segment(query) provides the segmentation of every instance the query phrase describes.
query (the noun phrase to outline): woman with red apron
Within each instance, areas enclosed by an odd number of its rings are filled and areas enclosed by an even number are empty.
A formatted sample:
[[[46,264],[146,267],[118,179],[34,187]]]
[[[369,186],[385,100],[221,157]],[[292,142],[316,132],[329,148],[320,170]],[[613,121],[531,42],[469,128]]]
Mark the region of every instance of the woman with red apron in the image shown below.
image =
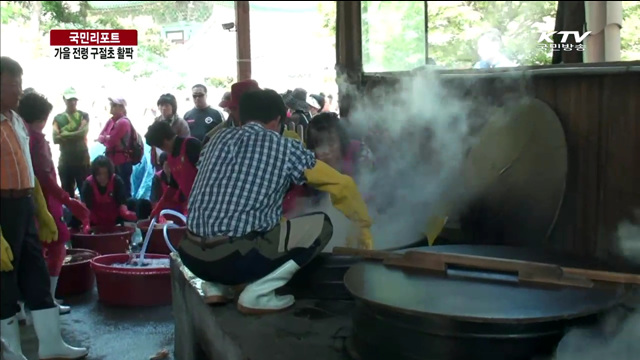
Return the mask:
[[[114,173],[114,167],[112,162],[105,156],[99,156],[91,163],[91,169],[92,175],[89,176],[83,185],[81,193],[82,199],[85,204],[90,211],[90,221],[91,225],[102,231],[109,231],[124,220],[129,221],[137,221],[136,213],[128,210],[126,203],[127,199],[126,188],[122,179]]]
[[[160,156],[159,159],[161,170],[155,173],[152,187],[151,200],[152,205],[155,207],[167,191],[171,191],[171,183],[176,181],[171,177],[171,170],[168,162],[167,161],[167,153],[163,152]],[[180,191],[177,196],[170,197],[169,199],[165,199],[165,208],[173,210],[183,214],[186,207],[186,199]],[[177,186],[174,184],[173,189]]]
[[[316,154],[316,158],[325,162],[342,173],[356,179],[360,170],[364,168],[372,169],[374,161],[370,151],[362,142],[355,140],[350,140],[346,130],[341,124],[338,115],[334,113],[319,113],[310,121],[306,140],[308,149],[312,150]],[[302,187],[296,186],[287,193],[283,207],[283,212],[285,215],[293,211],[296,206],[296,200],[302,197],[314,197],[316,203],[319,199],[317,196],[319,192]],[[366,201],[371,198],[363,193],[364,200]]]
[[[69,197],[68,193],[59,186],[49,143],[42,132],[53,107],[44,96],[34,92],[25,95],[21,100],[18,111],[25,122],[29,131],[29,143],[34,173],[40,184],[46,201],[48,210],[56,222],[58,233],[58,240],[50,243],[42,243],[43,253],[50,274],[51,292],[54,297],[54,301],[59,306],[61,314],[70,313],[70,307],[60,305],[58,300],[55,300],[55,296],[58,280],[66,254],[66,244],[70,239],[70,234],[67,226],[63,219],[63,204],[67,207],[77,219],[88,225],[89,217],[89,210],[80,202]]]
[[[159,148],[167,154],[167,164],[170,170],[172,180],[161,198],[155,206],[151,214],[151,218],[156,217],[162,210],[167,209],[173,204],[177,202],[181,202],[181,195],[188,201],[197,173],[197,169],[196,165],[199,159],[202,146],[198,139],[190,137],[183,137],[177,136],[169,124],[165,122],[156,122],[149,127],[145,136],[147,144]],[[187,215],[188,208],[184,205],[182,214]]]

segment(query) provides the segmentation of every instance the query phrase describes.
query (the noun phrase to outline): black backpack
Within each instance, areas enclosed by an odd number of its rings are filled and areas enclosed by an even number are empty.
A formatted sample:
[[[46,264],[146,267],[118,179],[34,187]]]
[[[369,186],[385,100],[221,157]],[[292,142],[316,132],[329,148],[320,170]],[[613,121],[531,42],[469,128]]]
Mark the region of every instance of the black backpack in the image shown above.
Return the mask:
[[[144,142],[142,137],[135,129],[132,123],[129,119],[125,117],[130,124],[131,129],[131,133],[127,149],[132,165],[136,165],[140,164],[144,156]]]

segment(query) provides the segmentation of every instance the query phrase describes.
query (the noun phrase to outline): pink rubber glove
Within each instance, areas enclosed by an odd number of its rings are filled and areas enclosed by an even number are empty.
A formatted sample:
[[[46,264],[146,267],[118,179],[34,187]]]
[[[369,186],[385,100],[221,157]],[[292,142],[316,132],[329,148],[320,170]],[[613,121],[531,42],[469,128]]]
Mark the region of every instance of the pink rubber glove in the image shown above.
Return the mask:
[[[137,217],[135,213],[128,210],[129,209],[125,206],[127,205],[121,205],[119,209],[119,216],[128,221],[132,221],[132,222],[137,220]]]
[[[90,212],[84,204],[79,201],[75,199],[67,198],[64,205],[66,205],[74,216],[82,222],[83,226],[89,224]]]

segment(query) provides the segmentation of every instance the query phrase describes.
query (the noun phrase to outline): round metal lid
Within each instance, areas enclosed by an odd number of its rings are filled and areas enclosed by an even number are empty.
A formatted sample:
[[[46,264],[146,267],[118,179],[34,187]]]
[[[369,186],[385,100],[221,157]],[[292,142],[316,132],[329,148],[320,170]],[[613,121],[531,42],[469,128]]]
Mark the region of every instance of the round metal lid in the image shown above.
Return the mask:
[[[406,272],[399,268],[385,266],[381,263],[363,262],[352,267],[345,276],[345,284],[348,290],[357,299],[393,310],[417,315],[445,317],[463,321],[495,323],[529,323],[571,319],[595,314],[618,303],[624,292],[622,286],[598,283],[592,288],[562,287],[552,286],[546,287],[521,284],[511,281],[456,277],[424,272],[418,273]],[[464,254],[557,264],[563,266],[592,265],[566,259],[562,256],[554,256],[535,249],[516,248],[497,246],[450,245],[411,249],[415,250]]]
[[[555,223],[564,195],[568,163],[567,146],[562,126],[555,112],[546,104],[536,99],[525,98],[500,109],[478,134],[478,141],[470,150],[465,167],[465,177],[468,181],[467,185],[473,193],[478,195],[472,205],[472,211],[461,218],[461,224],[468,240],[474,242],[537,246],[548,236]]]

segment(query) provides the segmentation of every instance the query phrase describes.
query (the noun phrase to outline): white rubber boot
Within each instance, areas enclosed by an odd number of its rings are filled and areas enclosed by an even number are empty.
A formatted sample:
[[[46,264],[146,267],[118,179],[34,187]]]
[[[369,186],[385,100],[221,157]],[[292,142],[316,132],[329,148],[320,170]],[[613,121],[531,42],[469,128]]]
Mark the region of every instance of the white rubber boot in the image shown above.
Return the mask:
[[[18,320],[15,315],[13,317],[1,321],[1,326],[0,333],[2,337],[3,341],[3,346],[7,346],[10,353],[12,355],[17,359],[22,360],[27,360],[22,353],[20,335],[20,329],[19,325]],[[2,356],[5,356],[4,351]],[[7,356],[8,359],[11,358]]]
[[[9,347],[4,339],[2,339],[1,342],[1,359],[4,360],[27,360],[25,356],[21,354],[18,354],[12,351]]]
[[[35,331],[39,341],[39,354],[40,360],[68,360],[72,360],[85,358],[88,354],[87,348],[78,348],[72,347],[65,343],[61,336],[60,321],[60,315],[58,307],[53,307],[55,308],[33,311],[31,311]]]
[[[50,278],[51,294],[55,304],[57,305],[60,310],[60,314],[62,315],[70,313],[71,310],[69,306],[65,306],[61,304],[61,301],[55,298],[56,290],[59,277],[55,275],[55,277],[51,276]]]
[[[233,290],[229,287],[221,284],[210,282],[202,281],[200,287],[204,295],[204,299],[205,303],[210,304],[226,303],[234,299],[234,295]]]
[[[262,278],[248,285],[240,295],[238,301],[238,307],[239,311],[249,314],[261,314],[283,310],[291,306],[295,303],[295,299],[292,295],[278,296],[275,294],[275,290],[285,285],[300,268],[292,259],[284,264],[273,272]]]

